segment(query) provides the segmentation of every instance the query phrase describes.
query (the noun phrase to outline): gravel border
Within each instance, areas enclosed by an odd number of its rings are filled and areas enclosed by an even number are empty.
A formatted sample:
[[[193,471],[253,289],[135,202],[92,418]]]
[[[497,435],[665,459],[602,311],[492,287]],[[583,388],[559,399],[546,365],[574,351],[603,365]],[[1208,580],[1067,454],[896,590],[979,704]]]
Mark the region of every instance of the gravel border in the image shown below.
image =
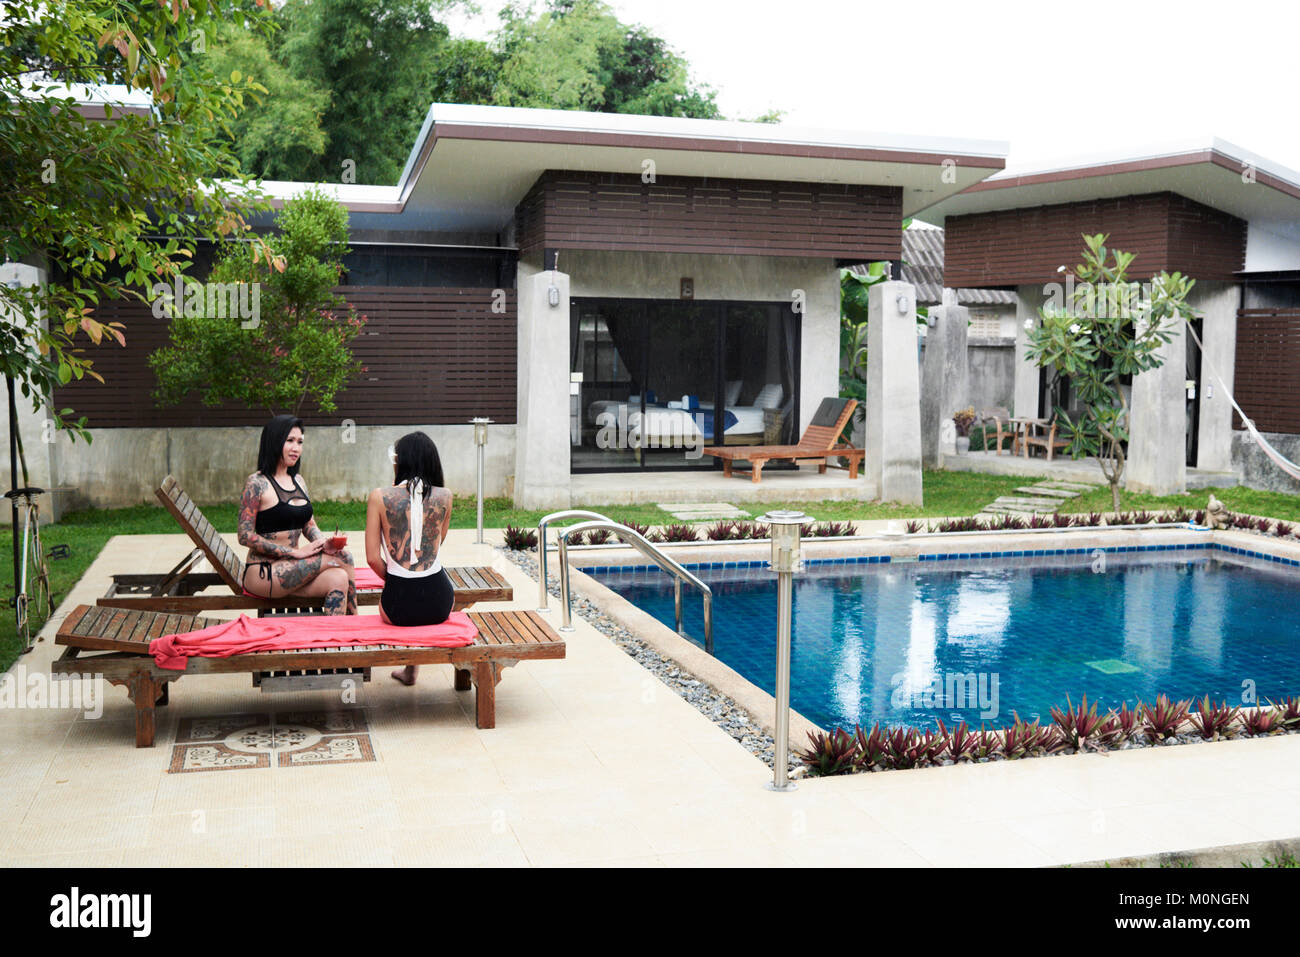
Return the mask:
[[[738,706],[733,700],[697,678],[674,661],[660,654],[627,629],[602,613],[587,599],[575,594],[573,598],[573,613],[610,639],[621,649],[703,715],[717,725],[771,769],[774,764],[774,739],[754,723],[747,712]],[[493,546],[509,560],[523,570],[535,583],[538,579],[538,564],[532,553]],[[787,761],[791,778],[806,776],[806,768],[791,751]],[[557,600],[560,594],[558,583],[548,582],[548,593]]]

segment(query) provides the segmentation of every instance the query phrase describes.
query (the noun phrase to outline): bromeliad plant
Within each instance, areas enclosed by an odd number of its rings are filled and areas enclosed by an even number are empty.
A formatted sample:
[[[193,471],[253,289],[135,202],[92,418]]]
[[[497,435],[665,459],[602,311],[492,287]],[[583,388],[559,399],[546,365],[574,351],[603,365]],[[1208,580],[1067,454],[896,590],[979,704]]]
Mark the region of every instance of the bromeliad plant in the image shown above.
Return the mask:
[[[1175,737],[1188,718],[1191,701],[1172,702],[1166,695],[1160,694],[1154,706],[1139,703],[1142,714],[1143,730],[1152,740],[1161,741]]]
[[[1068,694],[1066,708],[1052,707],[1051,714],[1065,745],[1080,751],[1090,748],[1096,750],[1104,750],[1106,746],[1104,742],[1098,740],[1098,734],[1103,728],[1104,718],[1098,715],[1096,702],[1089,708],[1085,692],[1079,706],[1074,706]]]
[[[1214,705],[1207,695],[1196,705],[1196,711],[1190,717],[1191,725],[1204,740],[1217,740],[1234,736],[1234,727],[1241,709],[1229,706],[1226,702]]]
[[[854,769],[858,751],[858,745],[854,735],[839,727],[829,734],[822,732],[809,732],[809,748],[795,752],[796,756],[809,768],[809,773],[818,776],[828,776],[848,773]]]
[[[504,540],[506,547],[512,550],[523,550],[536,548],[538,541],[536,530],[519,528],[512,525],[507,525],[504,531]]]
[[[1082,409],[1075,420],[1058,406],[1056,416],[1072,457],[1096,456],[1112,493],[1113,509],[1120,510],[1119,488],[1125,465],[1125,445],[1129,438],[1128,403],[1120,380],[1160,367],[1164,361],[1163,348],[1171,341],[1179,325],[1196,314],[1185,301],[1195,281],[1180,274],[1159,273],[1145,288],[1127,277],[1136,254],[1106,248],[1106,234],[1083,235],[1085,247],[1066,301],[1058,284],[1056,297],[1039,311],[1039,323],[1027,319],[1027,358],[1040,367],[1050,367],[1069,379]]]

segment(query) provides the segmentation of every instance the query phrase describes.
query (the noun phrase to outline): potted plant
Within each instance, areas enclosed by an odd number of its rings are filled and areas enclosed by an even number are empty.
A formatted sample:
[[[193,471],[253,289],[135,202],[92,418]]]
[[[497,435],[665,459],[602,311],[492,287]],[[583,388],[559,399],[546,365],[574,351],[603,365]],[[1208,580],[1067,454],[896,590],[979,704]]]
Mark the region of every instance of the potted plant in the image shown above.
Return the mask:
[[[953,414],[952,419],[956,428],[957,435],[956,442],[956,449],[958,454],[965,454],[969,451],[970,443],[969,433],[976,417],[973,407],[968,407]]]

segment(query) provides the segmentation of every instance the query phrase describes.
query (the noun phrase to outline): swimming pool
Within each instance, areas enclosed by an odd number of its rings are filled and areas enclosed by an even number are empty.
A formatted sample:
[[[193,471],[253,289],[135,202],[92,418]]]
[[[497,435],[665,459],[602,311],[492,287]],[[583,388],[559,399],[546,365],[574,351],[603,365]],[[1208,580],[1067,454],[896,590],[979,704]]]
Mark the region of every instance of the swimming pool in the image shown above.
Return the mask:
[[[1014,711],[1027,720],[1050,721],[1050,707],[1085,695],[1105,709],[1164,693],[1180,699],[1206,695],[1238,704],[1252,693],[1259,701],[1300,693],[1300,569],[1220,547],[1188,548],[1155,551],[996,556],[937,561],[861,560],[857,563],[812,563],[795,577],[791,706],[822,727],[882,724],[933,727],[936,716],[945,722],[1010,723]],[[774,688],[776,576],[760,567],[692,568],[714,591],[715,656],[769,694]],[[672,581],[655,567],[632,569],[584,569],[593,577],[672,628]],[[703,635],[701,602],[687,595],[684,626],[691,636]]]

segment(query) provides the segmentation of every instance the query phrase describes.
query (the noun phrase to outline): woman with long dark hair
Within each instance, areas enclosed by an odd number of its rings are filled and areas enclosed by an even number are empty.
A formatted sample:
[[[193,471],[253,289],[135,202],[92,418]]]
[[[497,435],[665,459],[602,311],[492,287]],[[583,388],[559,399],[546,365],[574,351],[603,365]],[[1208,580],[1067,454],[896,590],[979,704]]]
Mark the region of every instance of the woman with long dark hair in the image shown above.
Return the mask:
[[[436,625],[446,621],[453,608],[455,591],[437,555],[450,526],[452,497],[444,486],[443,473],[435,443],[423,432],[411,432],[399,439],[391,451],[395,483],[372,490],[367,503],[366,554],[368,565],[384,580],[379,609],[383,621],[400,626]],[[393,677],[410,686],[416,679],[415,665],[393,671]]]
[[[353,560],[348,552],[334,549],[316,524],[304,481],[299,474],[304,436],[302,420],[287,414],[273,418],[262,430],[258,454],[258,470],[249,476],[242,496],[238,522],[238,541],[249,549],[243,586],[247,593],[276,599],[290,594],[324,598],[325,614],[357,614]]]

